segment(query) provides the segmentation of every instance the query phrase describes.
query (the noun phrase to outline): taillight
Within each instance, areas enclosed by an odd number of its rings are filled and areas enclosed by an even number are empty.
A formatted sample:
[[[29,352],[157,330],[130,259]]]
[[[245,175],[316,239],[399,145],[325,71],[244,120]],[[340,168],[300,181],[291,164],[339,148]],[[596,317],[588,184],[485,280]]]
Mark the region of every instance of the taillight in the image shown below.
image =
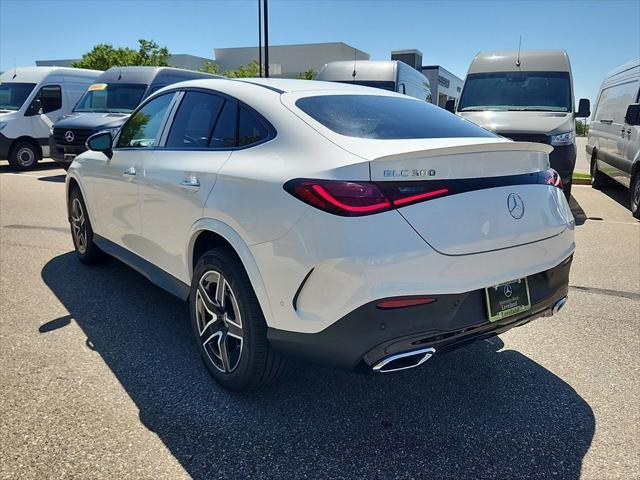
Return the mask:
[[[447,194],[448,189],[444,188],[429,189],[404,186],[380,184],[369,182],[358,182],[306,179],[294,179],[284,184],[286,191],[303,201],[319,209],[341,216],[362,216],[381,212]]]
[[[288,192],[305,202],[322,210],[342,216],[360,216],[388,210],[392,207],[391,203],[376,185],[368,182],[351,182],[341,181],[296,179],[288,182],[283,186]]]
[[[563,188],[563,183],[561,178],[558,172],[555,169],[551,168],[543,172],[543,177],[546,184],[555,186],[561,189]]]

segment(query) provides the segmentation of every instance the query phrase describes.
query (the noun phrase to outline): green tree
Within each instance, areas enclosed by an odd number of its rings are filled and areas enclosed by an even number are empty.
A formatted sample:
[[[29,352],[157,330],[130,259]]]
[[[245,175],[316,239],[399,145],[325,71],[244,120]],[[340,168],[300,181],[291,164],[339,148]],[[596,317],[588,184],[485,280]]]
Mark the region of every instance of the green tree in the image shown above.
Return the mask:
[[[303,72],[298,75],[298,79],[309,80],[313,80],[315,76],[315,71],[314,73],[313,69],[309,68]]]
[[[226,76],[232,78],[255,77],[261,76],[260,75],[259,65],[257,60],[255,60],[246,65],[242,65],[235,70],[227,70],[222,74]]]
[[[219,65],[211,61],[207,60],[206,60],[202,66],[199,70],[199,71],[212,74],[219,74]]]
[[[72,63],[72,67],[101,70],[106,70],[114,66],[168,66],[168,62],[170,54],[166,47],[160,47],[156,42],[149,40],[139,39],[139,48],[137,51],[128,47],[121,47],[115,48],[110,44],[98,44],[89,52],[83,55],[80,61]]]
[[[580,136],[583,136],[588,134],[588,126],[581,120],[576,120],[576,134]]]

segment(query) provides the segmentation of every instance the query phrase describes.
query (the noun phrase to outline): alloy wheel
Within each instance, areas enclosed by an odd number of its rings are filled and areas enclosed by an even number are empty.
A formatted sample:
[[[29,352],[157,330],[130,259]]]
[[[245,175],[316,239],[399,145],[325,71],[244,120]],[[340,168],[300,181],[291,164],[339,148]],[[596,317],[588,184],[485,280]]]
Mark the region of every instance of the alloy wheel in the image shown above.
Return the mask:
[[[82,205],[78,197],[74,198],[73,199],[71,207],[71,220],[72,234],[79,253],[84,254],[87,250],[87,231],[86,220]]]
[[[221,273],[215,270],[209,270],[202,275],[199,280],[195,298],[195,310],[199,339],[211,363],[219,370],[224,373],[231,373],[238,367],[242,353],[244,335],[241,316],[236,297],[229,283]]]
[[[640,207],[640,178],[637,178],[634,183],[633,185],[632,200],[632,210],[633,212],[637,211]]]

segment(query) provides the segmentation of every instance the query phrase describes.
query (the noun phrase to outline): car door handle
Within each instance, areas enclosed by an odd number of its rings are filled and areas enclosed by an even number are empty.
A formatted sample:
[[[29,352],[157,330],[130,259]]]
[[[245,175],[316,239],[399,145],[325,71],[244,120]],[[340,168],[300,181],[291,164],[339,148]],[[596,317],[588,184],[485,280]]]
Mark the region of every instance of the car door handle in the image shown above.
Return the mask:
[[[128,168],[123,172],[123,176],[135,176],[136,174],[136,170],[133,166]]]
[[[190,177],[190,178],[182,180],[180,183],[180,187],[186,190],[195,190],[199,189],[200,185],[200,183],[197,177]]]

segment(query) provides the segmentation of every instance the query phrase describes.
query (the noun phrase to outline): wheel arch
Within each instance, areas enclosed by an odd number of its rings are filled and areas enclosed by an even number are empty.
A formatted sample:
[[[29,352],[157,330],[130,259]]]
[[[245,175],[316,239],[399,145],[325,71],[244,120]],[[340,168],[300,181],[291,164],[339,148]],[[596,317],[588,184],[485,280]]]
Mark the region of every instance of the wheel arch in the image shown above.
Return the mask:
[[[96,222],[94,216],[90,207],[90,200],[84,187],[81,181],[73,174],[68,172],[66,177],[65,184],[65,199],[67,207],[67,218],[70,222],[69,213],[68,215],[69,209],[68,207],[69,203],[69,198],[72,190],[75,188],[79,189],[85,204],[87,212],[86,212],[89,217],[92,227],[95,231]]]
[[[192,280],[194,268],[199,257],[210,248],[225,247],[233,251],[242,264],[246,272],[263,312],[267,325],[274,325],[273,315],[264,281],[254,257],[246,243],[233,228],[221,221],[212,219],[202,219],[194,224],[188,244],[187,256],[189,284]]]

